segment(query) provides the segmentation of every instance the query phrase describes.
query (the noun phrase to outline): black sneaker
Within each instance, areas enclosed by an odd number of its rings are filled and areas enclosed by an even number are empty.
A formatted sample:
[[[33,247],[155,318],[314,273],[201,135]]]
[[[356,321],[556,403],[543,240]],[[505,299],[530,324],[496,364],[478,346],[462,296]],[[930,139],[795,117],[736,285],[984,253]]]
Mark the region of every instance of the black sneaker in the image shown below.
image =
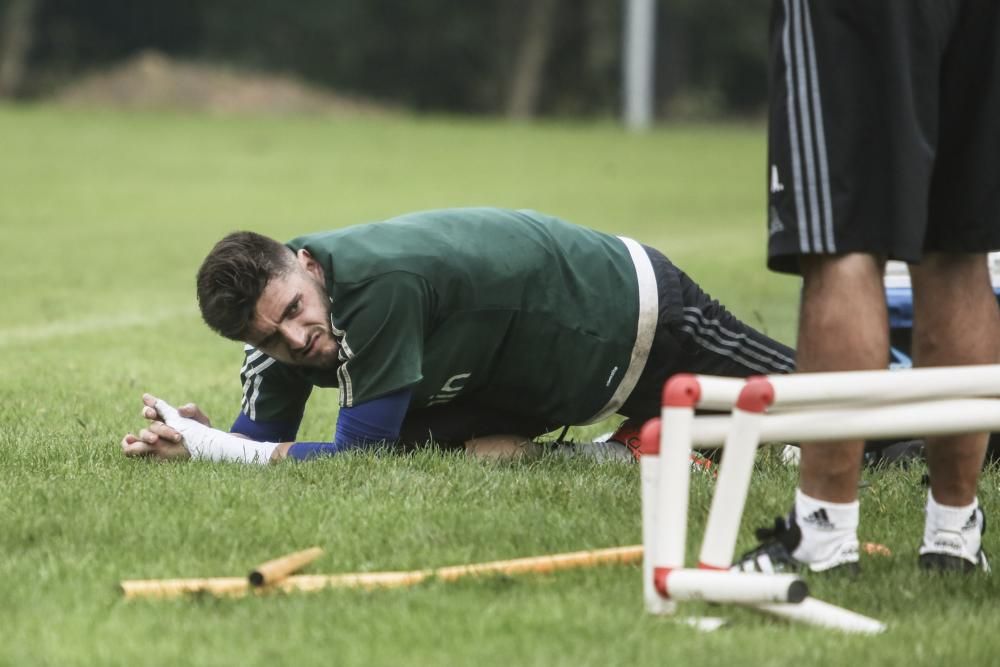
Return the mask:
[[[858,544],[856,540],[850,540],[841,545],[833,556],[825,561],[814,563],[804,563],[794,558],[792,554],[801,541],[801,530],[797,523],[794,508],[787,517],[776,517],[773,528],[761,528],[756,531],[756,538],[762,542],[759,546],[743,554],[730,569],[734,571],[751,572],[776,573],[809,571],[818,572],[836,571],[852,575],[859,574]]]
[[[930,532],[925,528],[925,534],[919,552],[918,562],[922,569],[940,572],[957,572],[970,573],[976,571],[987,573],[991,571],[987,556],[982,548],[982,538],[986,530],[985,516],[981,508],[976,508],[959,533],[941,530]],[[976,543],[977,535],[979,546],[975,549],[969,548],[969,542]]]

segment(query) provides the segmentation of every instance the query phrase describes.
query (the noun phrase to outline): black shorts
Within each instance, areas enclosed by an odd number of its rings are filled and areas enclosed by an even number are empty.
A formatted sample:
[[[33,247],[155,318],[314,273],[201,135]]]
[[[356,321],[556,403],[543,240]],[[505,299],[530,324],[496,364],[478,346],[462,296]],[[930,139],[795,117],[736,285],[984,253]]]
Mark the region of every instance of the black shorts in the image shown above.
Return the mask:
[[[657,279],[659,298],[659,315],[653,343],[646,365],[634,389],[619,412],[633,420],[643,421],[660,414],[663,387],[668,378],[678,372],[736,377],[788,373],[794,370],[795,350],[744,324],[657,250],[645,246]]]
[[[645,246],[657,281],[659,310],[657,326],[649,356],[635,387],[619,412],[634,422],[644,421],[660,413],[663,387],[667,379],[675,373],[695,373],[736,377],[790,372],[794,370],[794,351],[738,320],[657,250]],[[542,415],[527,415],[507,413],[471,399],[410,411],[404,420],[400,440],[406,447],[422,445],[430,439],[445,449],[458,448],[469,438],[501,434],[511,434],[533,438],[565,425],[550,422]]]
[[[924,252],[987,252],[1000,246],[1000,5],[996,0],[776,0],[772,7],[770,52],[769,185],[769,268],[797,273],[799,255],[863,252],[911,262],[919,261]]]

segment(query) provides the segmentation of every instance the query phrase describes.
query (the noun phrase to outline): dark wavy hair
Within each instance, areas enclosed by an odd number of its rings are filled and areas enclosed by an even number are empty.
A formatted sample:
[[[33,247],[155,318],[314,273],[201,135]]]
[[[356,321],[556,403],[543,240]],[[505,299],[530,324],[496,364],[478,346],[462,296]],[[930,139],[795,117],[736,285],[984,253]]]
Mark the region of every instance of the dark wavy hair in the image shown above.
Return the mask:
[[[258,299],[271,279],[291,273],[295,266],[294,253],[281,243],[263,235],[247,231],[237,231],[229,234],[217,242],[203,262],[197,274],[197,296],[202,318],[209,327],[221,335],[232,340],[245,341]]]

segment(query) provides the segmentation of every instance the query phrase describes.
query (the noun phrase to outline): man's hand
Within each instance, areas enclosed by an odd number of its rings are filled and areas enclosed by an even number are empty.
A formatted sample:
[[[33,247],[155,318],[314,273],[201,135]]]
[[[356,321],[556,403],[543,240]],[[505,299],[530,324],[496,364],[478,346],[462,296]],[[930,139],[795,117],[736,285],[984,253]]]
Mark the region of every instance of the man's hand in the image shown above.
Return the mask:
[[[147,457],[165,460],[191,458],[180,433],[164,424],[155,407],[156,397],[144,393],[142,416],[151,423],[139,432],[138,436],[131,433],[126,434],[121,443],[123,453],[130,457]],[[177,409],[180,415],[192,419],[210,427],[210,420],[195,404],[189,403]]]

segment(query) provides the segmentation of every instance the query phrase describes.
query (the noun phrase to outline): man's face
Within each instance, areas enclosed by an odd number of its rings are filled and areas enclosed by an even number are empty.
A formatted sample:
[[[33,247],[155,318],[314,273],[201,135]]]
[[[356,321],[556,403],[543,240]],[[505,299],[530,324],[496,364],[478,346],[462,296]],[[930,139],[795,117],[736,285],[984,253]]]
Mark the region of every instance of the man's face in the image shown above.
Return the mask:
[[[296,257],[296,267],[285,275],[272,278],[259,298],[246,342],[279,361],[297,366],[331,368],[338,365],[338,344],[331,330],[329,301],[324,284],[322,268],[306,250],[300,250]]]

